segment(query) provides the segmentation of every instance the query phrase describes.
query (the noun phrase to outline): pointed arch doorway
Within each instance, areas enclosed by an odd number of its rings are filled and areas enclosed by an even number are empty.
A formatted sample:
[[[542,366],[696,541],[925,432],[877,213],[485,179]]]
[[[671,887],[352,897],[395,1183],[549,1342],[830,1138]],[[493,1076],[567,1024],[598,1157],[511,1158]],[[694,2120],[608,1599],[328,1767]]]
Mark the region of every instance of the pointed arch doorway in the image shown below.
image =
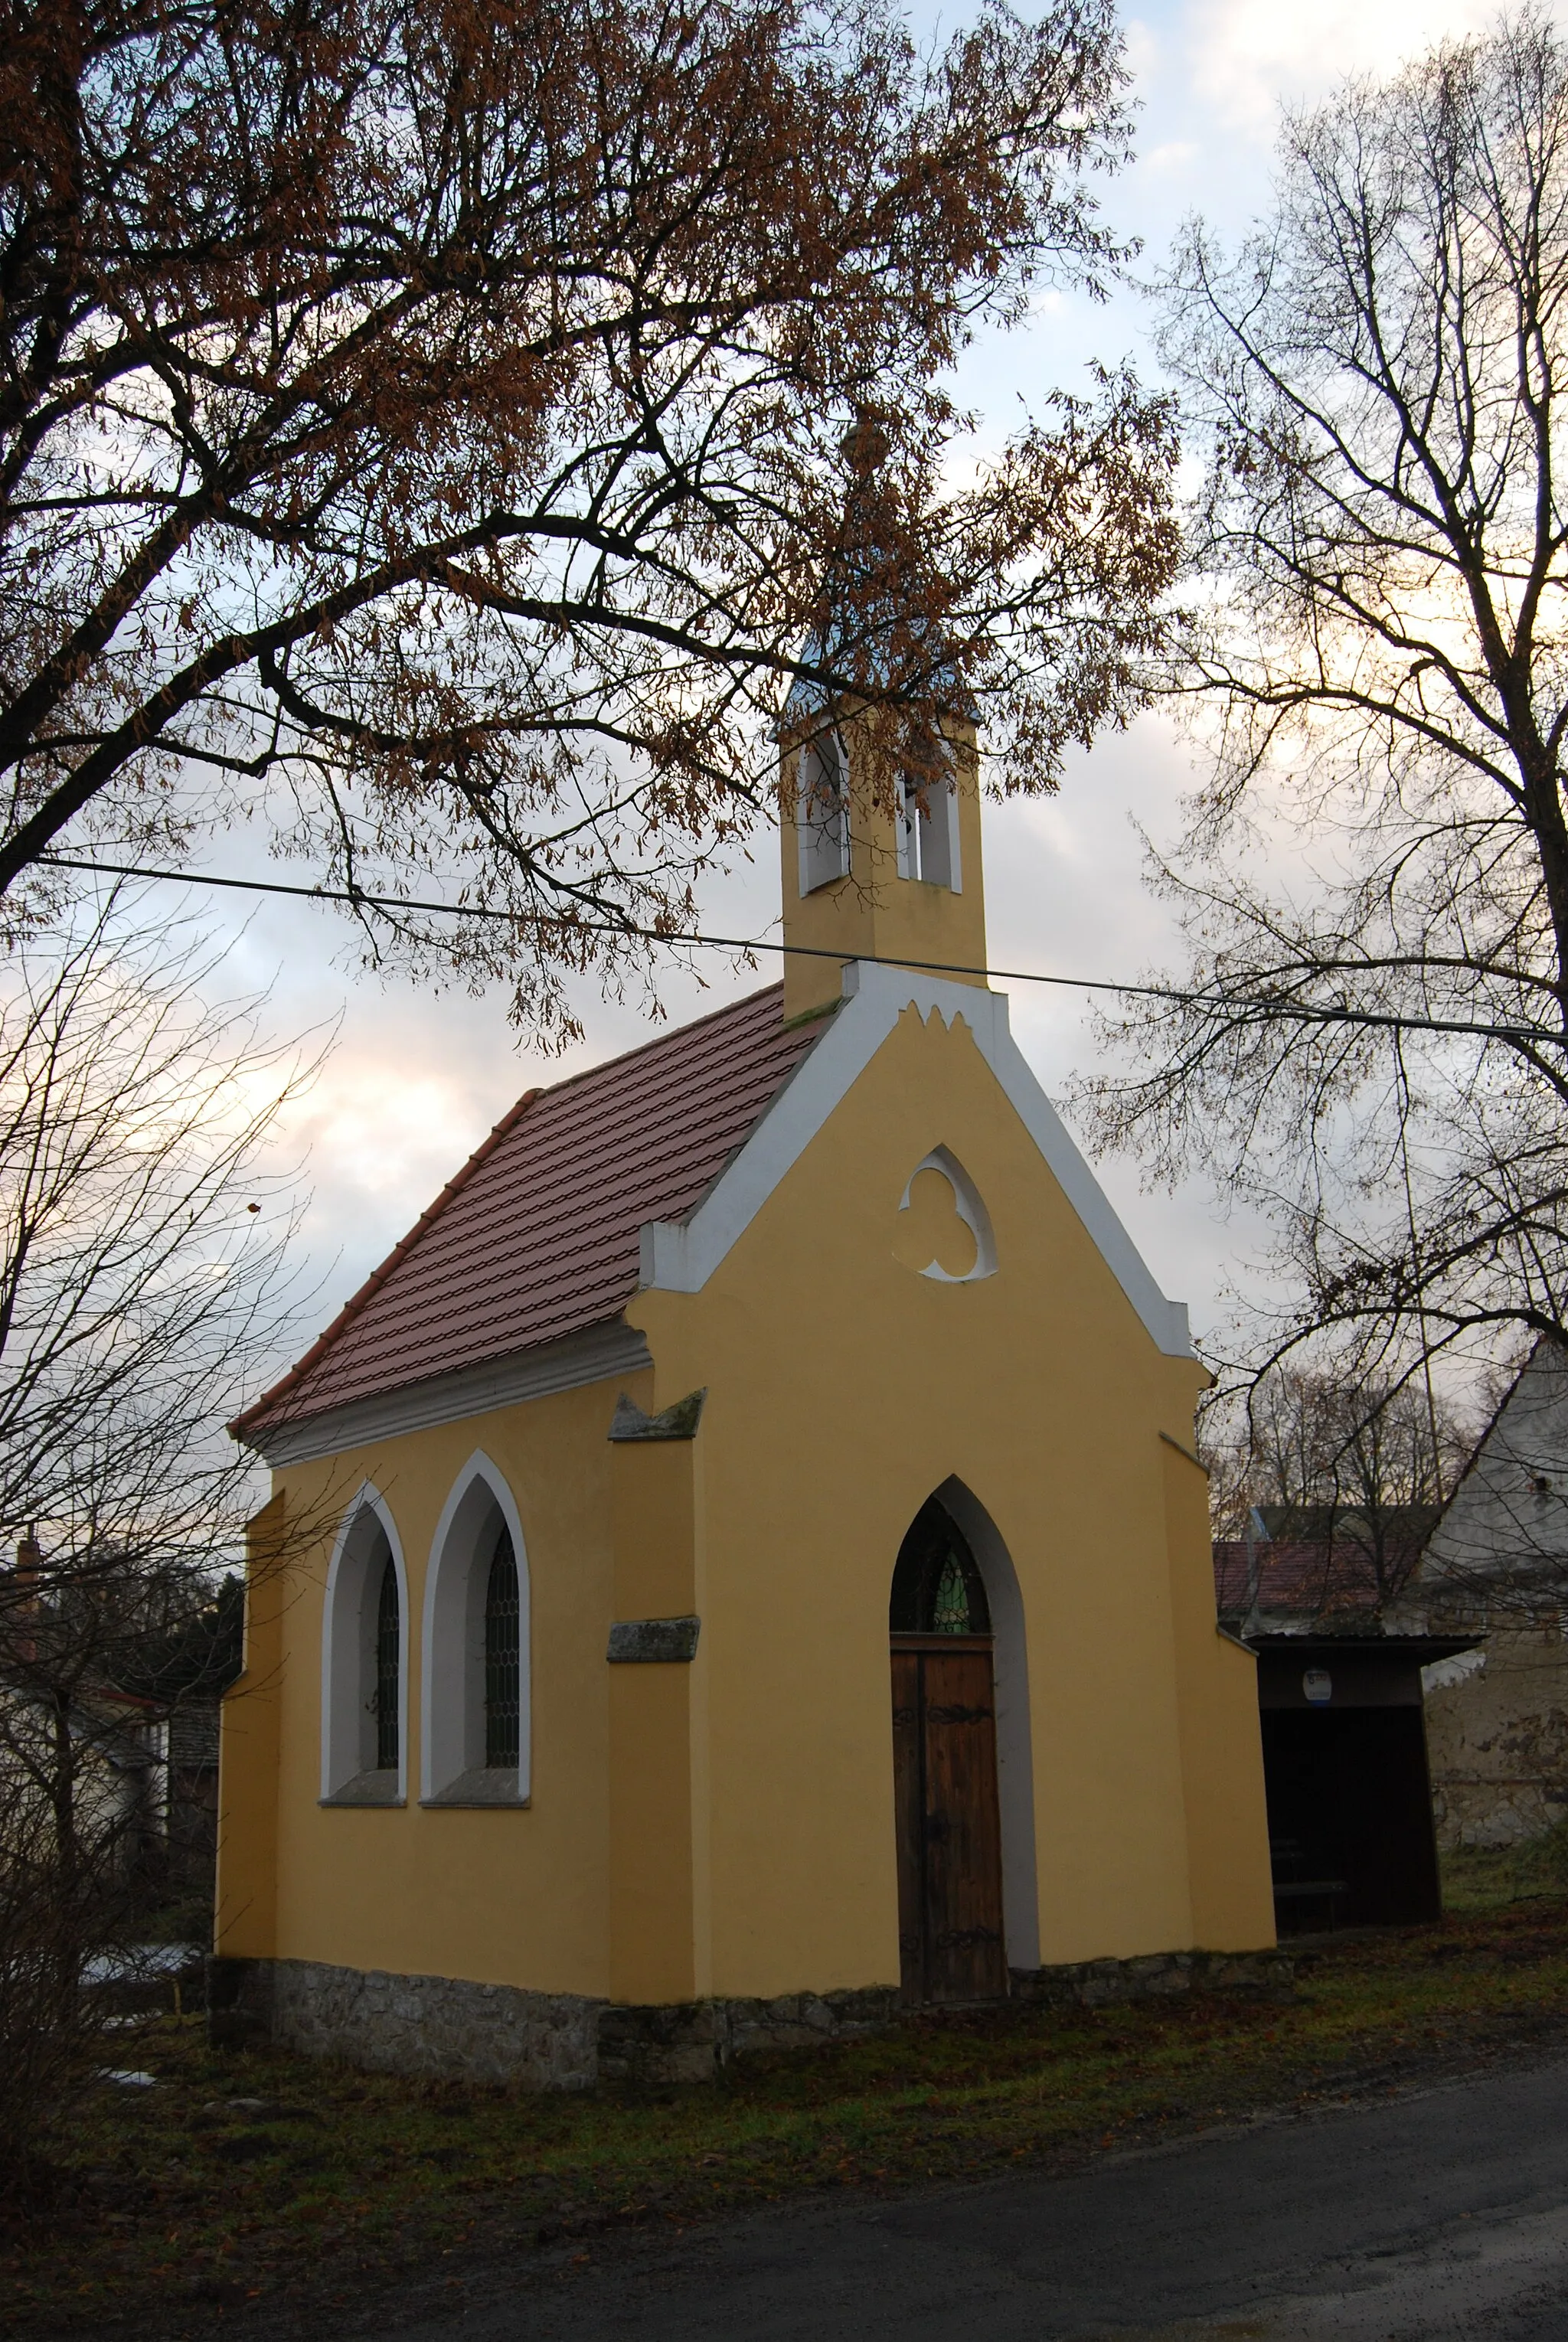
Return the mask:
[[[997,1999],[1008,1993],[992,1624],[984,1584],[969,1543],[946,1507],[934,1496],[923,1506],[904,1539],[894,1573],[890,1622],[902,1999],[911,2005]]]

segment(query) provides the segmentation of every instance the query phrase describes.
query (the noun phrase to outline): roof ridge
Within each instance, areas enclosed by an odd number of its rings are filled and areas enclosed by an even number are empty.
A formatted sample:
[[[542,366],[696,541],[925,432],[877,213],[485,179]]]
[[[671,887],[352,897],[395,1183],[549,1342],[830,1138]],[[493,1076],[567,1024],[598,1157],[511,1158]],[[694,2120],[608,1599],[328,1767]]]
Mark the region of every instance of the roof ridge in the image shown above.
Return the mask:
[[[540,1086],[535,1095],[554,1097],[567,1088],[606,1073],[674,1039],[696,1032],[716,1021],[757,1003],[770,992],[783,992],[782,979],[681,1024],[674,1024],[613,1056],[596,1062],[564,1077],[560,1082]]]
[[[399,1242],[352,1296],[299,1360],[277,1381],[232,1419],[226,1427],[231,1436],[237,1438],[255,1419],[275,1407],[278,1401],[298,1385],[365,1306],[520,1120],[525,1110],[545,1091],[537,1085],[525,1091],[495,1126]]]

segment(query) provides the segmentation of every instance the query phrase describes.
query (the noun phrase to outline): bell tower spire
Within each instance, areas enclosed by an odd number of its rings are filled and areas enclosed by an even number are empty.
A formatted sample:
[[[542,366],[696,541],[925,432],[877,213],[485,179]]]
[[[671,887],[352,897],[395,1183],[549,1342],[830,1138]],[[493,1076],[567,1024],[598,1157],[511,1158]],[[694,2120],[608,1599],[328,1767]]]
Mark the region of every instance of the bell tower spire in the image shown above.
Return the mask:
[[[986,958],[977,742],[973,722],[954,718],[945,723],[937,771],[897,771],[875,785],[868,727],[824,710],[807,712],[795,706],[780,735],[780,816],[784,938],[787,948],[784,978],[785,1020],[815,1011],[840,998],[844,966],[860,957],[940,966],[953,980],[984,985]]]

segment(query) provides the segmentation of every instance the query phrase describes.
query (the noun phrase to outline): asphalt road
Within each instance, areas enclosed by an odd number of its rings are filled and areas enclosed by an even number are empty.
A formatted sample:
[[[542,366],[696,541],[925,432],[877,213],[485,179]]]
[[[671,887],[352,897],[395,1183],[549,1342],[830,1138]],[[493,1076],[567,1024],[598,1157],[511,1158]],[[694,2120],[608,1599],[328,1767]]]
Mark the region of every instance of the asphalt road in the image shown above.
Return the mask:
[[[1212,2337],[1241,2342],[1407,2342],[1407,2337],[1475,2337],[1475,2342],[1568,2342],[1568,2060],[1558,2058],[1408,2096],[1103,2160],[1065,2177],[1010,2179],[887,2203],[850,2202],[788,2207],[660,2244],[596,2247],[584,2266],[474,2270],[463,2313],[387,2326],[337,2318],[332,2334],[409,2342],[1089,2342]]]

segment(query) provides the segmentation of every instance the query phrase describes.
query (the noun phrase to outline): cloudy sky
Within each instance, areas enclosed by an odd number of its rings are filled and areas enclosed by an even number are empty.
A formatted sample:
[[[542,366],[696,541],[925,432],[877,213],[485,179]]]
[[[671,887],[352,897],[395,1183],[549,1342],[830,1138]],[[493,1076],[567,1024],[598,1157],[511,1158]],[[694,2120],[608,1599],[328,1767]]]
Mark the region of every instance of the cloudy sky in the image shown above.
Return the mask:
[[[323,1078],[289,1122],[287,1146],[305,1160],[312,1198],[304,1231],[319,1323],[355,1287],[522,1089],[635,1045],[649,1029],[639,1012],[584,995],[579,1004],[587,1038],[564,1059],[541,1063],[507,1027],[504,1001],[382,983],[358,971],[353,941],[331,913],[270,903],[251,915],[230,956],[235,984],[273,986],[275,1030],[288,1031],[341,1015],[340,1037]],[[1493,11],[1451,0],[1172,0],[1126,18],[1128,53],[1141,105],[1138,162],[1104,194],[1109,218],[1157,260],[1183,219],[1194,211],[1233,235],[1265,200],[1279,105],[1313,98],[1343,72],[1385,69],[1441,34],[1483,26]],[[1055,800],[988,808],[986,859],[991,961],[996,967],[1124,977],[1158,962],[1169,948],[1162,913],[1143,889],[1136,824],[1168,838],[1190,779],[1187,754],[1161,722],[1149,720],[1075,761]],[[1091,356],[1152,364],[1138,299],[1131,291],[1104,310],[1046,294],[1026,329],[974,351],[960,388],[998,437],[1051,385],[1076,386]],[[1259,1232],[1228,1219],[1204,1190],[1144,1194],[1136,1165],[1112,1160],[1098,1168],[1165,1290],[1190,1302],[1200,1332],[1222,1313],[1226,1282],[1243,1282]],[[1093,1056],[1084,1011],[1075,996],[1012,984],[1014,1023],[1024,1049],[1052,1092]],[[712,887],[708,925],[761,935],[777,906],[774,855],[760,844],[755,861]],[[704,985],[675,970],[661,988],[664,1007],[677,1020],[771,979],[716,962]]]

